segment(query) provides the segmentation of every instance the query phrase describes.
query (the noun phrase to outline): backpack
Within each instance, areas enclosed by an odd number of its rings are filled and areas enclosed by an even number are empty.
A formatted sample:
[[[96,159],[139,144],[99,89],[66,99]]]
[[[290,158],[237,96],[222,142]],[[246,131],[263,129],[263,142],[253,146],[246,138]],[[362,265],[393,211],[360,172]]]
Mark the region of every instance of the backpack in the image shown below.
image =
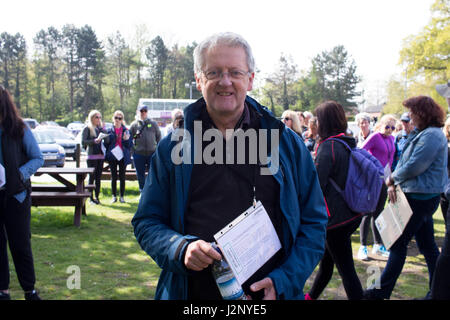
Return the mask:
[[[334,140],[343,144],[350,152],[348,172],[344,190],[342,190],[332,178],[329,179],[331,183],[342,196],[350,209],[357,213],[370,213],[376,210],[383,182],[382,177],[384,173],[384,169],[378,159],[371,155],[367,150],[358,148],[350,148],[348,144],[339,139],[334,138],[330,138],[326,140]]]

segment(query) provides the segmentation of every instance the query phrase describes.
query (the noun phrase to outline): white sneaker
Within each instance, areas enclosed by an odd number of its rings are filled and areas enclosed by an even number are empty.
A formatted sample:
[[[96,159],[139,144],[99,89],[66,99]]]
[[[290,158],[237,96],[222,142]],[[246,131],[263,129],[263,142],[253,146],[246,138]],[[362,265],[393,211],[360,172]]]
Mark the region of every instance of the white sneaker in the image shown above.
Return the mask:
[[[381,246],[378,252],[384,257],[387,257],[388,258],[390,254],[390,251],[386,249],[384,245],[381,245]]]
[[[365,261],[369,260],[368,257],[368,255],[367,246],[360,246],[359,250],[358,251],[357,258],[360,260]]]
[[[378,254],[380,254],[379,251],[381,247],[381,245],[379,244],[374,244],[371,252],[373,255]]]

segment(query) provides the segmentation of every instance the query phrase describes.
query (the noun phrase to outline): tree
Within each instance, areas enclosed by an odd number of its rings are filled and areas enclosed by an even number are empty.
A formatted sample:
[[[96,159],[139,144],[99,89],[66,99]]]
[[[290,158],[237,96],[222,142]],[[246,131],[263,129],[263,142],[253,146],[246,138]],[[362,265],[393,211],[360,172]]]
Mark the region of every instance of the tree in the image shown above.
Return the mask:
[[[155,98],[162,98],[163,94],[164,74],[165,70],[167,66],[168,54],[168,50],[165,45],[163,40],[159,35],[151,41],[150,45],[145,52],[147,57],[150,62],[150,68],[149,70],[151,79],[154,86],[154,90]]]
[[[124,105],[124,99],[129,91],[129,72],[131,59],[129,46],[126,44],[125,40],[118,30],[115,35],[108,37],[107,42],[107,46],[110,70],[114,72],[114,84],[118,89],[120,101],[120,106],[123,107]]]
[[[449,67],[450,61],[450,0],[436,0],[431,7],[432,18],[429,24],[417,35],[412,35],[405,39],[403,47],[400,53],[400,64],[407,64],[407,77],[422,77],[435,79],[438,82],[446,82],[450,75],[450,71]]]
[[[269,88],[266,89],[265,92],[270,95],[271,102],[272,104],[275,99],[275,103],[282,106],[284,110],[288,109],[296,103],[297,97],[295,90],[294,85],[297,79],[297,67],[294,63],[292,57],[286,56],[282,53],[279,59],[276,71],[266,79],[267,83],[269,84]],[[273,92],[273,88],[277,88],[279,89]],[[272,105],[272,110],[274,110],[274,105]]]
[[[74,98],[75,92],[77,88],[77,79],[79,78],[80,70],[78,62],[78,39],[79,29],[72,25],[65,25],[62,29],[62,43],[63,59],[65,63],[65,73],[67,77],[67,81],[69,93],[69,113],[72,120],[73,120],[74,102]]]
[[[47,31],[43,30],[39,31],[34,39],[34,42],[37,48],[41,53],[44,57],[47,71],[46,73],[47,77],[47,93],[51,92],[51,115],[56,115],[57,114],[55,106],[55,83],[57,79],[57,65],[59,57],[58,56],[58,50],[61,46],[61,35],[57,29],[53,27],[49,27]]]
[[[94,101],[99,101],[98,96],[96,97],[91,95],[98,92],[92,88],[91,81],[91,77],[97,67],[98,59],[98,50],[102,50],[101,44],[97,39],[97,37],[93,29],[90,26],[86,25],[80,28],[78,35],[78,47],[77,49],[78,61],[81,72],[81,76],[80,80],[82,84],[83,98],[81,106],[83,115],[86,116],[91,108],[95,105]]]
[[[322,100],[333,100],[341,104],[345,109],[349,110],[351,106],[356,106],[355,98],[361,94],[356,91],[356,86],[362,80],[356,73],[356,65],[354,60],[350,58],[344,46],[340,45],[335,47],[330,51],[324,51],[320,54],[314,57],[312,61],[313,66],[310,75],[311,79],[316,79],[315,84],[315,90],[320,93]]]

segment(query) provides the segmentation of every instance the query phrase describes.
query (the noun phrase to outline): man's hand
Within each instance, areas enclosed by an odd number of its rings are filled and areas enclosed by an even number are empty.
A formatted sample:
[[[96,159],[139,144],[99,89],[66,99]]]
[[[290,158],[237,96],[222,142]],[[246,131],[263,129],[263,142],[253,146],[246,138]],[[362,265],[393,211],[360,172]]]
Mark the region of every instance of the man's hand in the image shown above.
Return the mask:
[[[189,244],[186,250],[184,261],[186,268],[196,271],[200,271],[212,264],[214,259],[217,260],[221,260],[222,258],[220,254],[215,250],[212,247],[209,243],[202,240],[198,240]]]
[[[250,286],[250,290],[254,292],[264,289],[264,296],[263,300],[276,300],[276,292],[272,279],[268,277],[265,278],[255,283],[254,283]]]

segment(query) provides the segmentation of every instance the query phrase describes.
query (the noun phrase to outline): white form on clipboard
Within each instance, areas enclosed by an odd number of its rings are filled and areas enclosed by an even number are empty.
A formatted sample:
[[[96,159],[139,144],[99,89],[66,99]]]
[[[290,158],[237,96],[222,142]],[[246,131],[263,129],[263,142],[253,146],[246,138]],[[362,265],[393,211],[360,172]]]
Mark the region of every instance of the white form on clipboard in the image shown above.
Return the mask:
[[[241,285],[251,276],[281,248],[281,244],[274,227],[262,203],[258,201],[255,207],[252,206],[221,230],[214,235],[214,237],[240,285]]]

